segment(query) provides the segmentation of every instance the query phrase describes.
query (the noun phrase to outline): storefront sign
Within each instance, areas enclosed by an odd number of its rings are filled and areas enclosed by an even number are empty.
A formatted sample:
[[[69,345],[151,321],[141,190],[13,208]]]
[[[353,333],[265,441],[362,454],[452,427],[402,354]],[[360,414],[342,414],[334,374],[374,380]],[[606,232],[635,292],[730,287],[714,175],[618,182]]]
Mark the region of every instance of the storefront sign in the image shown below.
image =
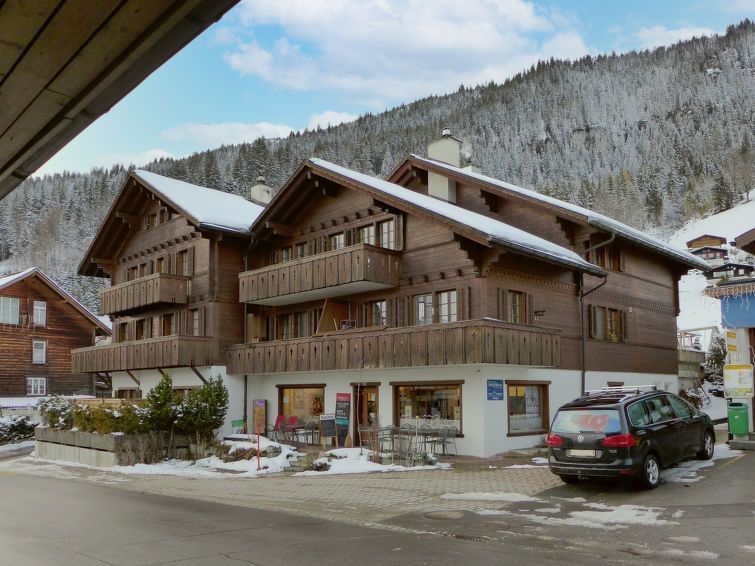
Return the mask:
[[[493,379],[487,379],[487,400],[504,400],[504,384],[503,380]]]
[[[266,423],[266,399],[254,399],[253,402],[253,432],[257,431],[259,425],[259,430],[265,431]]]
[[[336,401],[335,414],[336,424],[340,426],[344,426],[348,427],[349,422],[350,408],[351,394],[347,393],[336,393]]]
[[[754,388],[753,377],[753,365],[724,365],[724,379],[725,397],[730,398],[749,398],[753,397]]]

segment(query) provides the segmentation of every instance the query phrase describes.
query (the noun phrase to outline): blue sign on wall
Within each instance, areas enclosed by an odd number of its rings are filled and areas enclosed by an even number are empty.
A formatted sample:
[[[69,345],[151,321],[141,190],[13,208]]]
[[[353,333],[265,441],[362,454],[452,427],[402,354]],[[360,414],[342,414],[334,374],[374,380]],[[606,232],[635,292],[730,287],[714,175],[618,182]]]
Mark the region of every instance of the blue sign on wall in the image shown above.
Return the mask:
[[[504,381],[496,379],[487,379],[487,400],[503,400],[504,396]]]

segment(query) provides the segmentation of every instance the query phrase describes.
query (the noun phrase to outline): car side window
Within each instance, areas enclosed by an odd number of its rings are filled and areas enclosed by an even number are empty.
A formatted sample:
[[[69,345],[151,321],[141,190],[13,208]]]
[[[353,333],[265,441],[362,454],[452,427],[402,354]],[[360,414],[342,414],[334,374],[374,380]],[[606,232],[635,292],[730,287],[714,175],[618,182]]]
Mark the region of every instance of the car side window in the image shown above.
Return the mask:
[[[634,426],[644,426],[650,424],[650,419],[648,414],[643,403],[639,402],[633,404],[628,407],[628,412],[629,418],[631,422]]]
[[[671,407],[666,403],[663,397],[654,397],[644,401],[648,412],[650,414],[651,422],[654,424],[672,420],[673,416],[671,411]]]
[[[691,416],[692,412],[691,408],[685,401],[678,397],[670,395],[666,396],[666,397],[674,412],[678,418],[686,418]]]

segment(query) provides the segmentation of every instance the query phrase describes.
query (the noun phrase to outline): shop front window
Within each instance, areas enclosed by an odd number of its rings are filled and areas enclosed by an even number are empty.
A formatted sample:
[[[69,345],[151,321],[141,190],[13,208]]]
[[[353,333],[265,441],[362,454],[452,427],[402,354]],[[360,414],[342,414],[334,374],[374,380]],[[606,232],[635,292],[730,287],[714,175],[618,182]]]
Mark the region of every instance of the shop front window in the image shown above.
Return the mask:
[[[416,426],[428,425],[432,428],[439,428],[452,426],[456,427],[458,433],[461,433],[461,394],[462,384],[458,382],[433,382],[396,385],[394,389],[394,402],[397,412],[394,416],[394,424],[398,426],[408,423]]]
[[[324,412],[324,386],[303,386],[299,387],[279,387],[279,414],[287,417],[296,416],[301,420],[306,421],[314,419]]]
[[[507,382],[508,401],[507,405],[508,411],[509,435],[524,434],[532,434],[546,432],[548,427],[548,391],[547,384],[536,384],[525,382]]]

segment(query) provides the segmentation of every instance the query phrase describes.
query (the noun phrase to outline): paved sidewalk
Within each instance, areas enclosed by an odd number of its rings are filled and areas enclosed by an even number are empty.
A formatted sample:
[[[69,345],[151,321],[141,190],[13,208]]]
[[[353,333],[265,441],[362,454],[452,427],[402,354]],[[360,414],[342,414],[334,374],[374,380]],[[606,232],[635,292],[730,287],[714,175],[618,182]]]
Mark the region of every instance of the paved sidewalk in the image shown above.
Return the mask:
[[[532,464],[530,455],[522,457],[499,457],[492,459],[464,458],[450,458],[453,469],[305,477],[284,473],[254,478],[243,478],[230,475],[218,478],[195,478],[176,476],[148,476],[124,475],[116,472],[38,462],[28,458],[0,463],[0,472],[52,476],[114,486],[136,491],[271,510],[365,526],[385,526],[378,523],[406,513],[446,510],[469,510],[500,509],[505,503],[498,501],[471,501],[442,499],[443,494],[507,492],[533,496],[562,482],[544,466],[535,468],[508,468],[504,466]]]

